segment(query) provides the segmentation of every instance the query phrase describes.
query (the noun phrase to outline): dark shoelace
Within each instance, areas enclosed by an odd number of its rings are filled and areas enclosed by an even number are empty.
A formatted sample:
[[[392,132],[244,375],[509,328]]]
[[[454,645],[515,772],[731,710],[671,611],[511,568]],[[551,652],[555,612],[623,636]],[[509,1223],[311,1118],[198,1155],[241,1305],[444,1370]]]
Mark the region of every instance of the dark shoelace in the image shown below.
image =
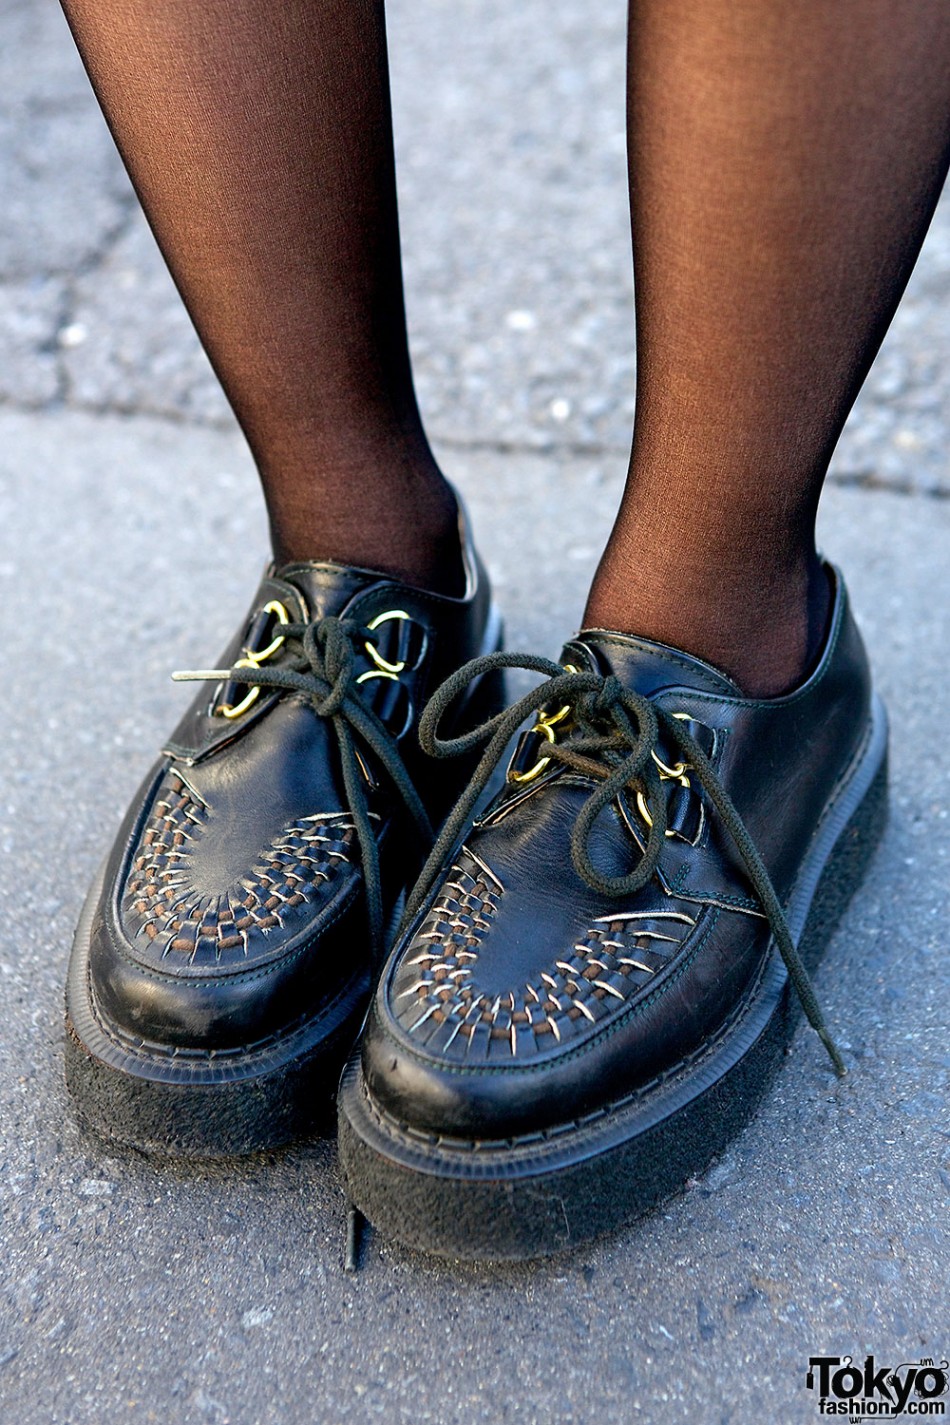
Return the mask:
[[[543,657],[495,652],[473,660],[451,675],[432,696],[421,718],[419,734],[424,751],[437,758],[460,756],[487,742],[469,784],[441,830],[407,904],[403,925],[407,924],[426,899],[507,744],[530,714],[549,706],[571,705],[572,729],[569,743],[543,743],[545,757],[595,779],[599,783],[580,811],[571,838],[571,858],[577,873],[594,889],[609,895],[630,896],[649,882],[656,868],[667,828],[667,807],[654,757],[661,730],[690,767],[731,836],[755,890],[804,1013],[821,1040],[839,1077],[847,1071],[827,1028],[809,976],[800,957],[767,870],[732,801],[705,753],[679,720],[656,706],[650,699],[625,687],[615,675],[569,671]],[[606,877],[593,865],[588,844],[596,818],[626,789],[642,793],[653,817],[639,863],[624,876]],[[473,731],[452,739],[439,739],[438,726],[446,710],[473,679],[500,669],[516,667],[540,674],[548,680]]]
[[[306,623],[292,622],[279,626],[289,654],[279,666],[236,666],[229,670],[201,670],[173,674],[177,681],[219,681],[225,678],[243,686],[295,691],[306,694],[315,713],[333,726],[339,750],[344,789],[357,833],[366,892],[370,939],[375,962],[379,965],[385,952],[383,908],[378,846],[371,822],[365,782],[353,738],[356,733],[382,765],[416,826],[423,847],[431,846],[434,834],[426,812],[389,730],[355,692],[355,642],[373,637],[369,630],[353,621],[332,615]]]

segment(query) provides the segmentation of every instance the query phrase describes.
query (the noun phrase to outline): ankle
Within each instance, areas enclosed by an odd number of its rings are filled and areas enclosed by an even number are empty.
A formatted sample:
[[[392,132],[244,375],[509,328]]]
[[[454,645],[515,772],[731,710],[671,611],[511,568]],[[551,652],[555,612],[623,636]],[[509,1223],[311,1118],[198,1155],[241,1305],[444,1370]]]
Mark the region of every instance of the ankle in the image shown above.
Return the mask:
[[[779,573],[772,567],[767,579],[760,575],[738,580],[734,569],[729,579],[713,560],[697,571],[675,567],[676,583],[663,578],[639,580],[636,569],[656,569],[655,561],[642,561],[622,572],[608,550],[594,580],[584,617],[584,626],[609,628],[658,641],[703,659],[727,674],[748,697],[777,697],[793,690],[807,675],[823,646],[831,605],[831,591],[826,569],[813,553],[798,568]]]
[[[459,596],[464,592],[465,578],[459,535],[459,511],[455,494],[434,463],[388,470],[384,484],[375,470],[369,480],[351,468],[334,479],[321,478],[318,489],[301,505],[291,498],[270,501],[272,543],[275,561],[319,560],[376,570],[419,588],[444,595]]]

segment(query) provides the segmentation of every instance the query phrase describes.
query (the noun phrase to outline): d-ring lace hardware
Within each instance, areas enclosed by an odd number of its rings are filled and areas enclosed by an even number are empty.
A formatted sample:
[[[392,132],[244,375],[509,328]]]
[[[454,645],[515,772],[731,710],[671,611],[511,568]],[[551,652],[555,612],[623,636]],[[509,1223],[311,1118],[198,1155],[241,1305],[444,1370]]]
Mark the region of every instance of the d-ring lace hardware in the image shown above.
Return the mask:
[[[566,670],[546,657],[500,652],[478,657],[455,672],[433,694],[419,722],[420,744],[431,757],[451,757],[469,753],[477,746],[485,747],[469,784],[443,826],[406,905],[402,927],[408,926],[437,882],[448,854],[453,852],[504,748],[527,716],[555,701],[572,706],[578,733],[561,745],[549,737],[550,757],[600,783],[580,809],[571,838],[571,860],[579,876],[595,890],[610,896],[631,896],[647,884],[656,870],[667,827],[666,804],[661,792],[662,780],[682,782],[689,770],[715,810],[743,862],[806,1018],[819,1036],[839,1077],[847,1071],[825,1023],[818,1001],[765,864],[708,755],[682,723],[690,721],[686,713],[670,714],[644,695],[624,687],[616,675]],[[607,876],[592,863],[589,843],[596,820],[620,793],[630,789],[654,800],[655,811],[638,864],[622,876]],[[447,740],[438,736],[439,723],[446,710],[474,678],[513,666],[540,674],[547,681],[477,728]],[[680,755],[682,765],[666,766],[655,753],[661,733]]]
[[[332,727],[337,744],[347,805],[355,825],[361,856],[371,943],[377,964],[385,950],[384,906],[378,847],[367,797],[376,780],[365,774],[366,765],[361,749],[368,750],[380,765],[401,800],[423,846],[432,845],[433,834],[427,813],[389,730],[355,690],[355,643],[373,629],[330,614],[307,622],[290,621],[282,605],[266,605],[264,612],[276,613],[282,628],[267,648],[238,661],[233,669],[181,670],[172,674],[174,681],[246,681],[257,694],[261,688],[307,697],[313,712]],[[287,640],[290,656],[276,666],[261,666]],[[395,676],[380,667],[380,675]]]
[[[371,706],[389,729],[397,742],[401,742],[412,729],[415,719],[415,708],[409,675],[420,668],[428,648],[428,636],[423,625],[403,609],[396,608],[379,613],[366,624],[360,656],[371,664],[355,677],[355,683],[365,688]]]
[[[198,677],[210,679],[218,677],[248,688],[248,692],[238,704],[221,702],[212,707],[212,715],[232,719],[240,717],[250,709],[260,696],[260,686],[243,684],[235,675],[237,670],[246,669],[259,670],[264,663],[273,657],[286,641],[283,633],[273,635],[270,643],[262,649],[255,649],[248,644],[244,649],[242,655],[229,670],[177,670],[171,674],[174,681],[191,681]],[[276,617],[279,626],[286,627],[290,624],[290,617],[283,603],[275,599],[265,604],[254,623],[265,626],[271,617]]]
[[[528,733],[528,739],[544,738],[552,746],[556,741],[555,727],[565,722],[571,714],[571,703],[565,703],[556,712],[548,713],[543,709],[539,710],[535,723]],[[550,755],[542,755],[527,771],[521,772],[514,767],[514,758],[505,779],[511,784],[524,784],[534,782],[552,761]],[[577,674],[578,670],[574,665],[567,664],[564,671]]]
[[[659,771],[660,781],[674,781],[689,790],[693,785],[686,774],[693,769],[690,763],[682,759],[671,768],[661,759],[655,750],[651,750],[651,756]],[[638,790],[636,797],[637,806],[641,816],[650,829],[653,825],[653,819],[650,813],[647,801],[642,790]],[[682,721],[690,721],[688,713],[673,713],[672,717]],[[667,829],[664,834],[667,838],[676,836],[675,830]]]
[[[358,684],[375,678],[384,677],[395,680],[406,668],[407,664],[405,659],[394,662],[387,661],[381,654],[375,643],[369,639],[364,641],[364,649],[375,666],[362,674],[355,680]],[[379,614],[367,624],[367,631],[374,632],[383,624],[394,620],[411,622],[410,615],[402,610],[391,610]]]

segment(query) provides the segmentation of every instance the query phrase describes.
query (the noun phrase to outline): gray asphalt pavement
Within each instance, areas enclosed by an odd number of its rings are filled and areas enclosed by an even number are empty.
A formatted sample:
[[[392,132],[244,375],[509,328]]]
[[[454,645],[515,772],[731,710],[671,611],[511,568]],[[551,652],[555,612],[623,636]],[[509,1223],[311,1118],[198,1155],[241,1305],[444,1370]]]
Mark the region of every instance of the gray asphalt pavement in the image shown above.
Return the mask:
[[[103,1148],[76,1128],[62,1081],[62,985],[70,937],[87,883],[138,780],[189,694],[167,680],[171,667],[199,666],[233,629],[265,557],[265,523],[252,468],[122,174],[54,0],[0,0],[0,628],[5,736],[0,904],[0,1425],[308,1425],[311,1421],[554,1422],[743,1425],[820,1419],[805,1380],[810,1355],[839,1354],[886,1364],[950,1354],[946,1241],[950,1167],[947,934],[950,912],[950,770],[946,734],[950,514],[950,205],[943,203],[907,296],[839,450],[821,515],[824,549],[845,568],[892,720],[892,817],[882,847],[818,974],[818,991],[852,1072],[835,1083],[814,1036],[800,1029],[777,1087],[731,1151],[659,1212],[575,1257],[508,1269],[433,1262],[369,1234],[359,1275],[342,1274],[344,1211],[333,1142],[317,1140],[278,1154],[208,1166],[171,1165]],[[422,404],[446,467],[469,499],[515,645],[554,653],[578,622],[586,586],[620,494],[631,411],[633,358],[622,139],[622,3],[393,0],[391,26],[408,293]]]

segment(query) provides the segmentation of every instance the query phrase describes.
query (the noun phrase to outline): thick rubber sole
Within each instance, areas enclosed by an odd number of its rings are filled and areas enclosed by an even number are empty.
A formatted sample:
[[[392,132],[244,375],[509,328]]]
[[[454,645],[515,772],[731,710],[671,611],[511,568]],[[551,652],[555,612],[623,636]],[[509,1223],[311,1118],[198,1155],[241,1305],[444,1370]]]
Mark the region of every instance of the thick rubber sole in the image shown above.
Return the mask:
[[[232,1050],[181,1049],[144,1040],[111,1023],[99,1007],[88,968],[92,925],[103,891],[104,865],[89,891],[75,933],[66,986],[65,1078],[83,1126],[107,1141],[157,1155],[205,1158],[241,1155],[277,1148],[300,1138],[333,1131],[333,1102],[342,1067],[362,1027],[372,985],[368,971],[358,974],[312,1016],[270,1038]],[[479,681],[461,710],[460,721],[474,725],[506,706],[503,674],[493,674]],[[486,627],[483,652],[492,651],[501,645],[503,629],[494,609]],[[405,895],[397,894],[389,925],[390,939],[399,922]]]
[[[462,1140],[418,1131],[386,1114],[368,1095],[356,1054],[345,1069],[338,1100],[341,1161],[351,1199],[372,1224],[400,1242],[438,1255],[477,1260],[527,1259],[563,1252],[616,1229],[655,1206],[708,1166],[750,1119],[780,1065],[800,1012],[782,961],[773,947],[754,986],[721,1032],[686,1061],[624,1098],[580,1119],[506,1141]],[[863,874],[887,822],[887,726],[883,706],[876,702],[867,741],[822,820],[785,910],[806,966],[816,965]]]
[[[77,928],[66,987],[65,1077],[83,1125],[109,1141],[151,1153],[198,1157],[232,1156],[270,1149],[329,1128],[332,1122],[332,1101],[341,1067],[359,1032],[371,989],[368,974],[355,979],[317,1015],[266,1040],[234,1050],[213,1052],[175,1048],[134,1037],[109,1021],[98,1006],[89,973],[90,930],[103,888],[101,870],[90,889]]]

